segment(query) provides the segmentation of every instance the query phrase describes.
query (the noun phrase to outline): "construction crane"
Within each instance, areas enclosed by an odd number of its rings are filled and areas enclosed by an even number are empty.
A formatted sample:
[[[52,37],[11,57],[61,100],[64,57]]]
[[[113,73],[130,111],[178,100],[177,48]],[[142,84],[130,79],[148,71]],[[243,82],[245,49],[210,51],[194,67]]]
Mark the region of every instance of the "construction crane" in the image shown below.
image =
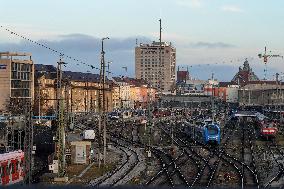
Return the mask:
[[[264,54],[258,54],[259,59],[260,58],[263,58],[263,61],[265,65],[264,74],[264,80],[266,80],[267,76],[267,67],[268,59],[274,57],[279,57],[283,58],[283,56],[279,55],[267,54],[267,49],[265,45],[265,49]],[[269,51],[270,53],[272,52],[270,51]]]

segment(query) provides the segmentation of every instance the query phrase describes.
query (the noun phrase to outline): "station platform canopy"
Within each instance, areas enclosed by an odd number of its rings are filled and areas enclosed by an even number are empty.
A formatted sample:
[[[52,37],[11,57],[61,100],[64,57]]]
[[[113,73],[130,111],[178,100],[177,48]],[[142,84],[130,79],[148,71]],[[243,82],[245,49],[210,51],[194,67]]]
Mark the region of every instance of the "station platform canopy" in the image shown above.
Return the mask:
[[[252,111],[239,111],[237,112],[232,116],[235,117],[256,117],[260,120],[262,120],[266,118],[269,118],[264,115],[258,112]]]
[[[239,111],[235,113],[234,116],[235,117],[256,117],[257,116],[255,112],[249,111]]]

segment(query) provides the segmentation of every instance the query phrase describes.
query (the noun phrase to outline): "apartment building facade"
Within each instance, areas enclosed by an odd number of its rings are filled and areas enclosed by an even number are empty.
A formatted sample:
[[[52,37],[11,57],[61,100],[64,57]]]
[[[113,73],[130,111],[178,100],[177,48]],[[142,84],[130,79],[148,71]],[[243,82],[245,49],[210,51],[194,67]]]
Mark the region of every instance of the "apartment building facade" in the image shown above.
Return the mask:
[[[0,110],[5,111],[10,111],[7,109],[14,110],[19,109],[19,112],[22,111],[26,102],[29,101],[33,102],[34,92],[34,64],[32,59],[32,55],[29,53],[7,52],[0,52],[0,91],[1,89],[0,98]]]
[[[99,112],[99,93],[100,89],[99,84],[99,74],[83,73],[79,72],[63,71],[62,76],[62,94],[65,101],[65,105],[68,112],[88,112],[90,111],[95,112]],[[56,82],[56,68],[51,65],[36,65],[36,70],[35,95],[35,106],[34,110],[37,115],[40,111],[44,115],[48,114],[52,114],[52,111],[56,110],[57,103]],[[112,102],[112,90],[109,84],[105,84],[105,97],[106,111],[112,111],[113,107]]]
[[[112,77],[113,81],[117,86],[118,84],[118,88],[120,103],[120,107],[123,108],[127,108],[125,109],[132,108],[130,98],[130,84],[126,82],[124,78],[116,77]]]
[[[148,81],[152,86],[152,87],[156,88],[162,92],[166,93],[170,92],[173,88],[175,84],[176,78],[176,50],[170,43],[164,42],[161,43],[161,49],[160,46],[160,42],[154,42],[151,44],[141,44],[135,48],[135,75],[136,79],[142,79]],[[160,59],[160,54],[161,56],[161,62]]]

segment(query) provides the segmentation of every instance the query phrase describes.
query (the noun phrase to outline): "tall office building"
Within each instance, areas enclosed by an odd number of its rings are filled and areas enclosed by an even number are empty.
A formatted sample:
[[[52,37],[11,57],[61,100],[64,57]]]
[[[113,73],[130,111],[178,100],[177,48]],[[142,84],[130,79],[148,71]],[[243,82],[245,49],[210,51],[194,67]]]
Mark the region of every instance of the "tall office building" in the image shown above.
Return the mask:
[[[31,58],[31,54],[27,53],[0,52],[0,106],[0,110],[6,110],[7,106],[10,104],[13,108],[17,108],[16,103],[20,106],[27,100],[33,100],[34,88],[34,66],[33,62]]]
[[[152,86],[165,93],[171,91],[172,87],[174,87],[176,78],[175,72],[176,68],[176,50],[170,43],[162,42],[161,45],[161,63],[160,60],[160,42],[154,42],[151,44],[141,44],[135,48],[135,77],[138,79],[143,79],[149,82]]]

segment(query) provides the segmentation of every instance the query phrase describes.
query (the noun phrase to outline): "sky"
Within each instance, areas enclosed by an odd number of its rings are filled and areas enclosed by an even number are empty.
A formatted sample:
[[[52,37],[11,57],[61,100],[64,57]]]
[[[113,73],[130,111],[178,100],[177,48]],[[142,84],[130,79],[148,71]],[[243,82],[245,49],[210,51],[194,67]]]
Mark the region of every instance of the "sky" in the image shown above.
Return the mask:
[[[68,0],[29,0],[23,1],[17,0],[1,1],[0,14],[0,42],[0,51],[11,51],[32,52],[35,63],[42,64],[51,64],[55,65],[59,58],[59,55],[24,40],[8,32],[3,28],[7,28],[24,36],[60,51],[81,61],[99,67],[100,60],[101,38],[110,37],[105,42],[106,61],[112,61],[110,68],[114,75],[123,75],[134,76],[134,50],[137,38],[138,43],[146,43],[159,40],[159,18],[162,18],[162,40],[172,42],[177,52],[177,64],[182,70],[188,67],[193,78],[208,79],[212,73],[220,80],[226,81],[230,80],[247,57],[252,68],[261,79],[264,75],[264,65],[257,55],[264,52],[264,47],[267,46],[268,53],[284,55],[284,21],[283,0],[165,0]],[[268,63],[268,78],[273,78],[276,72],[284,72],[284,60],[280,58],[271,58]],[[66,70],[98,73],[97,71],[83,65],[77,65],[76,61],[66,60],[67,63]],[[128,66],[127,72],[121,67]]]

